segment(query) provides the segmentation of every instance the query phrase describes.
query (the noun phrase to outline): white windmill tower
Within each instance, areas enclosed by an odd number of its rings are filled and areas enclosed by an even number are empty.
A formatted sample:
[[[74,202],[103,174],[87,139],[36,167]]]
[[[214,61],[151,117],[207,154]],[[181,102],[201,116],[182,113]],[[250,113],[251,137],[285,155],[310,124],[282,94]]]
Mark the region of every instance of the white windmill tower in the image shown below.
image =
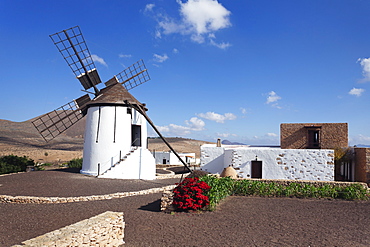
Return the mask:
[[[87,94],[65,105],[34,120],[33,124],[45,140],[49,141],[69,128],[83,117],[87,115],[84,140],[83,163],[81,173],[101,177],[127,179],[155,179],[155,159],[147,148],[147,122],[151,125],[156,132],[189,170],[187,166],[163,137],[146,114],[147,108],[130,94],[129,90],[149,80],[149,75],[142,60],[140,60],[106,82],[103,89],[99,90],[97,86],[101,81],[79,27],[77,26],[72,28],[50,35],[54,43],[80,82],[85,90],[94,88],[93,99]]]

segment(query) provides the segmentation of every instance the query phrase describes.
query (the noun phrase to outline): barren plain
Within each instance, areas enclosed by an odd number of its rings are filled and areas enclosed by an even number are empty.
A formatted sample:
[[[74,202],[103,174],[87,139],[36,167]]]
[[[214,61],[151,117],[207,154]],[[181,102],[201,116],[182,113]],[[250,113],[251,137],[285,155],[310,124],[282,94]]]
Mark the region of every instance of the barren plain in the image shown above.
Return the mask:
[[[21,122],[14,122],[6,120],[0,120],[0,156],[9,155],[26,156],[39,163],[49,163],[60,164],[75,158],[82,158],[84,128],[85,124],[85,120],[83,119],[50,142],[46,142],[40,135],[34,127],[31,120]],[[195,153],[198,159],[200,156],[200,145],[210,142],[174,137],[167,138],[167,140],[176,151],[180,153],[185,152]],[[149,150],[164,151],[169,151],[169,149],[160,138],[148,138],[148,144]]]

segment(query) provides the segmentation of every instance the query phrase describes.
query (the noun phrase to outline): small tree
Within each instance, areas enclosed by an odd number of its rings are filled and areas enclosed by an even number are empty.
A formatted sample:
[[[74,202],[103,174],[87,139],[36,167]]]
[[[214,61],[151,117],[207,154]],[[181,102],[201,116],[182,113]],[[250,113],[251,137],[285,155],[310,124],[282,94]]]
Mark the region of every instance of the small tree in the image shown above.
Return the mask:
[[[81,169],[82,168],[82,164],[83,160],[82,158],[75,158],[77,159],[73,159],[68,162],[68,167],[71,168],[77,168]]]
[[[341,174],[341,170],[340,172],[341,166],[341,165],[347,163],[351,163],[353,159],[353,153],[351,149],[352,148],[347,147],[343,148],[337,147],[338,148],[334,148],[334,154],[335,172],[335,179],[336,181],[340,181],[344,180],[343,176]]]

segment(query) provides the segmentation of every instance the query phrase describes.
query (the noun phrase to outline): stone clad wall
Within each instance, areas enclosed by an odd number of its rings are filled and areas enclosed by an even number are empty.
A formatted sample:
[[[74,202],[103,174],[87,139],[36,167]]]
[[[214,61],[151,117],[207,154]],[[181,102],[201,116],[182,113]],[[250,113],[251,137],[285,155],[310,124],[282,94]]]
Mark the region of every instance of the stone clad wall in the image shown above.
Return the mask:
[[[355,181],[366,182],[369,186],[370,184],[370,148],[355,148]]]
[[[306,149],[308,142],[307,138],[308,134],[306,126],[312,125],[313,126],[321,126],[320,131],[320,148],[325,149],[333,149],[339,147],[348,147],[348,123],[297,123],[289,124],[291,123],[280,124],[280,145],[282,149]]]
[[[107,211],[107,212],[62,228],[31,239],[23,242],[22,245],[16,245],[17,247],[26,246],[108,246],[119,246],[124,244],[123,237],[124,239],[124,229],[125,225],[122,212],[115,212]]]
[[[280,179],[297,180],[328,181],[334,181],[334,150],[321,150],[281,149],[257,149],[249,148],[243,149],[237,149],[225,150],[225,164],[233,166],[240,178],[251,178],[251,163],[255,158],[257,156],[258,161],[262,161],[262,179]]]

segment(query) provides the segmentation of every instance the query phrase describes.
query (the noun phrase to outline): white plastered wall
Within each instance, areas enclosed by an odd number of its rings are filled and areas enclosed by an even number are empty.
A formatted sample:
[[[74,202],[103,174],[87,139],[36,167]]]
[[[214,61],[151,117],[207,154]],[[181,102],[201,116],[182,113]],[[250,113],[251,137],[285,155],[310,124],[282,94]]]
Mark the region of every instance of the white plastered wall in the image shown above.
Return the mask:
[[[120,161],[119,160],[128,154],[128,158],[125,162],[127,164],[131,163],[132,168],[123,170],[129,174],[121,175],[115,175],[110,171],[110,176],[115,178],[152,179],[155,177],[155,164],[154,159],[147,148],[147,126],[146,119],[140,114],[136,110],[132,109],[131,114],[127,114],[127,107],[123,106],[93,106],[88,109],[85,132],[83,156],[83,165],[80,173],[96,176],[103,173],[112,166]],[[131,124],[141,125],[141,146],[132,154],[131,152],[132,148],[131,144],[132,140],[131,131],[132,133]],[[142,162],[146,164],[140,163],[136,164],[135,162]],[[126,161],[130,159],[130,162]]]
[[[201,148],[201,169],[214,173],[221,173],[224,168],[231,165],[236,169],[239,177],[246,178],[251,178],[251,162],[254,160],[262,161],[262,179],[278,179],[301,180],[309,180],[334,181],[334,150],[291,149],[239,147],[234,148],[230,147],[219,147],[203,145]]]
[[[151,180],[155,179],[155,175],[156,171],[154,158],[149,150],[142,148],[138,148],[131,154],[127,158],[127,159],[122,162],[118,165],[114,167],[106,173],[98,177],[104,178],[123,179],[142,179]]]
[[[171,159],[170,158],[170,153],[168,152],[152,152],[152,155],[155,156],[155,160],[156,164],[161,164],[165,163],[163,162],[164,158],[166,160],[166,164],[170,164]]]
[[[152,152],[152,153],[155,158],[156,165],[157,164],[164,164],[163,160],[165,159],[166,160],[166,164],[175,165],[182,165],[182,163],[179,158],[174,154],[176,153],[165,151],[154,151],[156,152]],[[177,153],[184,162],[193,163],[195,162],[195,153]]]

